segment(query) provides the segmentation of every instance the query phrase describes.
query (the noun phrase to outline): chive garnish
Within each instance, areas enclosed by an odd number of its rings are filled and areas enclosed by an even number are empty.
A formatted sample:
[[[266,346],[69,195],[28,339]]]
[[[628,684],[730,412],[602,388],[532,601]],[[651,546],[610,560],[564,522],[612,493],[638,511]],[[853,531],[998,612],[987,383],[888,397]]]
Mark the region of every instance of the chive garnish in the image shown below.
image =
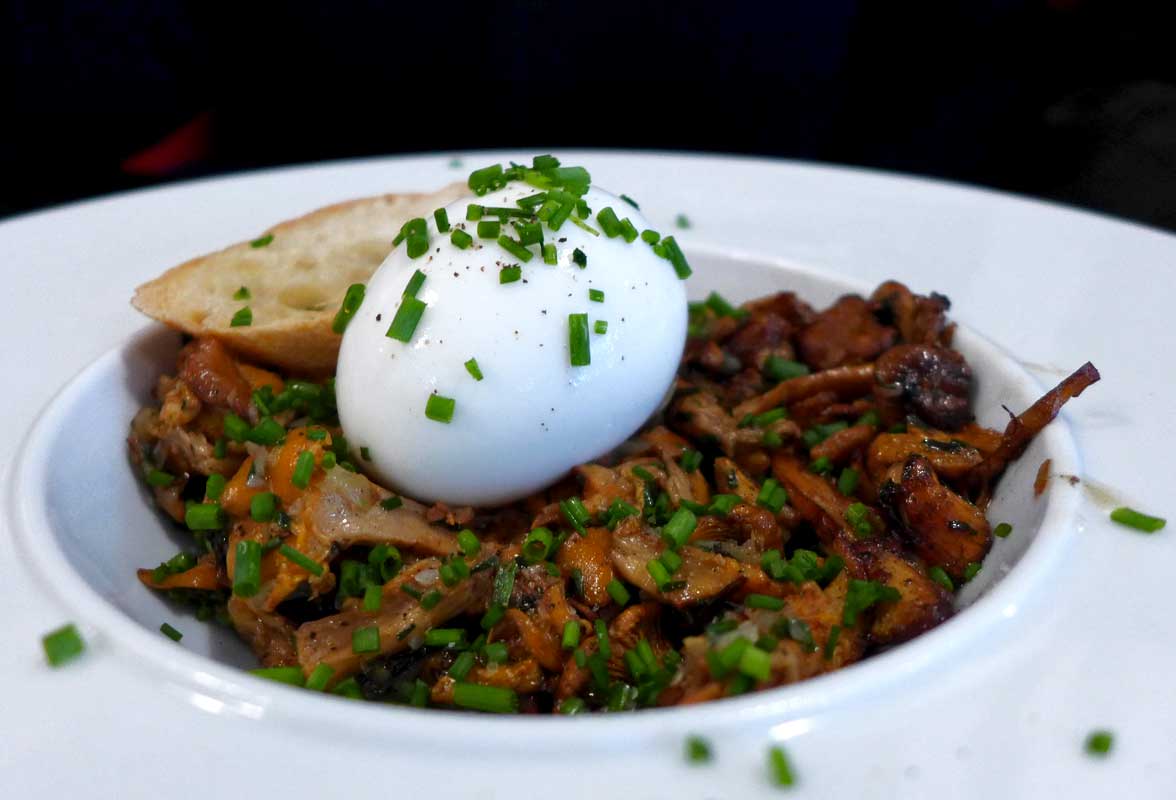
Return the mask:
[[[251,293],[247,286],[241,286],[232,296],[233,299],[239,301],[243,301],[251,299]]]
[[[426,279],[426,275],[419,270],[415,270],[401,296],[415,297],[419,291]]]
[[[237,542],[235,553],[235,560],[232,591],[234,595],[245,598],[255,596],[260,589],[261,553],[261,546],[259,542],[252,540],[242,540]]]
[[[477,381],[482,381],[484,377],[476,358],[471,358],[464,363],[466,371]]]
[[[434,218],[437,229],[439,233],[449,232],[450,228],[450,224],[448,218],[446,208],[440,208],[434,211]]]
[[[456,401],[454,399],[435,394],[431,394],[426,402],[425,415],[428,419],[443,423],[450,423],[454,413]]]
[[[1112,521],[1145,533],[1153,533],[1165,527],[1166,523],[1165,519],[1148,515],[1127,507],[1120,507],[1111,512],[1110,517]]]
[[[250,247],[256,249],[266,247],[274,240],[274,234],[266,234],[250,242]]]
[[[58,667],[79,656],[85,648],[84,642],[75,625],[71,623],[63,626],[42,636],[42,645],[46,659],[50,666]]]
[[[596,334],[601,335],[606,334],[608,329],[608,322],[605,320],[598,320],[594,322],[593,329]]]
[[[568,316],[569,332],[569,342],[570,362],[571,366],[588,366],[591,362],[590,348],[588,332],[588,314],[572,314]]]
[[[182,639],[183,635],[181,632],[165,621],[160,627],[160,631],[174,642],[178,642]]]
[[[250,516],[253,521],[261,523],[270,522],[274,520],[276,516],[278,499],[276,495],[271,492],[260,492],[251,498],[250,505]]]
[[[520,281],[522,276],[522,268],[518,265],[512,265],[501,268],[499,275],[499,284],[507,284]]]
[[[582,268],[585,268],[587,264],[587,257],[583,250],[576,248],[573,251],[573,256],[572,258],[573,262]]]
[[[473,243],[473,239],[469,234],[462,230],[458,229],[454,229],[450,236],[451,243],[459,249],[467,249]]]
[[[495,239],[500,235],[501,229],[501,222],[494,220],[487,220],[483,219],[477,223],[476,231],[479,238]]]
[[[356,654],[362,654],[379,652],[380,648],[380,643],[379,628],[375,626],[357,627],[352,634],[352,652]]]
[[[356,283],[349,286],[346,292],[340,307],[332,323],[332,332],[342,334],[364,300],[365,294],[365,284]]]
[[[252,312],[250,306],[245,306],[234,313],[230,323],[230,327],[242,327],[251,326],[252,322]]]
[[[497,241],[498,245],[524,263],[529,262],[533,255],[522,243],[506,235],[498,236]]]
[[[404,296],[385,336],[406,343],[410,341],[420,321],[427,306],[424,302],[413,296]]]
[[[594,289],[589,289],[588,294],[590,302],[604,302],[605,298],[605,294],[602,290]]]
[[[295,463],[295,467],[291,476],[291,483],[296,487],[300,489],[306,489],[309,485],[313,472],[315,464],[314,455],[312,451],[306,450],[300,453]]]
[[[516,692],[509,689],[459,681],[454,685],[453,696],[455,705],[462,708],[492,713],[514,713],[518,711],[519,699]]]

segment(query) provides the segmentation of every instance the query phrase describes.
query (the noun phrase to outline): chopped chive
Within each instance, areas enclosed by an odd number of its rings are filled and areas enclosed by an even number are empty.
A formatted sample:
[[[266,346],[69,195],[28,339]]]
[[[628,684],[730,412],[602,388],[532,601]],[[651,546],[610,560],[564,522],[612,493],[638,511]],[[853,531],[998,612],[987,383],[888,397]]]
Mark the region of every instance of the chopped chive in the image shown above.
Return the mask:
[[[569,342],[570,362],[571,366],[588,366],[591,362],[590,347],[588,333],[588,314],[572,314],[568,316],[569,332]]]
[[[239,540],[236,546],[232,591],[234,595],[245,598],[253,597],[260,590],[261,574],[261,547],[259,542],[252,540]]]
[[[455,399],[435,394],[431,394],[426,402],[425,415],[428,419],[447,424],[451,422],[454,412],[456,403]]]
[[[505,235],[498,237],[497,242],[499,246],[519,259],[524,263],[529,262],[534,254],[518,241]]]
[[[85,645],[75,625],[71,623],[63,626],[46,634],[42,637],[42,645],[46,659],[50,666],[58,667],[77,657],[83,652]]]
[[[621,220],[620,225],[621,229],[620,234],[626,242],[631,243],[637,239],[639,234],[635,227],[629,218],[627,217]]]
[[[671,581],[671,576],[669,571],[663,563],[657,559],[651,559],[646,564],[646,569],[652,578],[659,591],[664,591],[663,587],[666,587]]]
[[[587,706],[584,700],[576,696],[563,699],[560,703],[558,709],[561,714],[570,715],[575,715],[583,712]]]
[[[574,248],[572,259],[574,263],[583,268],[587,267],[587,257],[584,251],[579,248]]]
[[[185,524],[192,531],[218,530],[224,525],[223,515],[219,503],[211,502],[199,504],[193,503],[188,505],[185,510]]]
[[[596,320],[593,325],[593,332],[600,335],[606,334],[608,329],[608,322],[605,320]]]
[[[453,693],[454,704],[459,707],[474,710],[492,713],[514,713],[518,711],[519,700],[517,693],[510,689],[463,682],[455,682]]]
[[[495,164],[490,166],[473,171],[470,175],[468,181],[469,188],[477,195],[481,196],[494,189],[500,188],[505,185],[506,181],[503,174],[502,164]]]
[[[464,366],[468,373],[477,381],[482,381],[484,377],[476,359],[477,358],[471,358],[464,363]]]
[[[314,455],[312,451],[306,450],[299,454],[291,477],[291,483],[296,487],[300,489],[306,489],[309,485],[313,472],[315,464]]]
[[[770,779],[774,785],[782,787],[792,787],[795,783],[795,778],[787,756],[783,748],[777,745],[770,748],[768,752],[768,759]]]
[[[402,297],[406,296],[411,297],[416,297],[419,291],[426,279],[426,275],[419,270],[415,270],[402,294]]]
[[[252,325],[252,312],[250,306],[245,306],[237,311],[233,316],[230,323],[230,327],[243,327]]]
[[[721,494],[712,496],[712,501],[708,509],[709,513],[725,516],[736,506],[741,503],[741,499],[738,495],[730,494]]]
[[[823,656],[826,661],[831,660],[835,654],[837,643],[840,637],[841,629],[840,625],[833,625],[830,629],[829,634],[824,647]]]
[[[756,500],[757,504],[771,511],[775,514],[779,513],[787,501],[788,495],[786,489],[780,486],[775,479],[769,478],[763,484]]]
[[[580,534],[586,534],[586,527],[592,519],[590,514],[579,497],[572,497],[560,502],[559,506],[563,516]]]
[[[521,280],[522,274],[522,270],[520,266],[516,265],[512,265],[501,268],[499,275],[499,284],[508,284]]]
[[[418,601],[422,599],[423,594],[419,589],[412,585],[405,583],[400,586],[400,591]],[[346,566],[347,562],[345,560],[344,565]]]
[[[415,233],[408,236],[406,244],[406,253],[412,259],[418,258],[426,253],[429,247],[429,239],[427,234],[417,234]]]
[[[965,582],[971,581],[982,570],[982,564],[979,562],[971,562],[966,565],[963,576]]]
[[[247,286],[242,286],[232,295],[232,299],[239,301],[243,301],[251,299],[251,293]]]
[[[483,652],[488,663],[493,664],[498,664],[503,663],[509,658],[509,652],[506,644],[502,642],[487,643],[483,648]]]
[[[403,296],[398,308],[391,324],[386,333],[387,337],[406,343],[410,341],[420,321],[427,306],[424,302],[413,296]]]
[[[525,209],[531,210],[541,205],[547,198],[547,193],[543,192],[539,192],[519,199],[515,203]]]
[[[641,239],[648,244],[653,245],[657,244],[660,240],[660,235],[658,232],[651,229],[646,229],[641,232]]]
[[[372,612],[379,611],[382,605],[382,599],[383,595],[382,586],[375,584],[367,586],[364,590],[363,597],[363,607],[365,611]]]
[[[621,606],[627,605],[631,598],[630,592],[625,587],[618,579],[614,578],[609,581],[605,589],[614,602]]]
[[[301,687],[305,685],[305,679],[301,667],[293,666],[282,667],[260,668],[249,670],[252,675],[269,680],[294,686]]]
[[[780,357],[776,355],[771,355],[764,361],[763,372],[767,377],[777,382],[783,381],[809,374],[810,370],[805,364]]]
[[[518,567],[518,563],[513,560],[499,568],[495,577],[492,598],[492,604],[506,608],[509,604]]]
[[[375,626],[366,626],[356,628],[352,634],[352,652],[356,654],[361,654],[379,652],[380,648],[380,641],[379,628]]]
[[[685,214],[678,214],[675,219],[675,224],[678,229],[689,229],[691,226],[691,222]]]
[[[429,686],[418,677],[414,683],[409,703],[412,707],[423,708],[427,707],[430,694]]]
[[[476,221],[481,220],[484,212],[483,206],[476,204],[467,204],[466,221]]]
[[[145,480],[149,486],[162,488],[170,485],[175,481],[175,476],[170,473],[154,468],[148,471]]]
[[[692,271],[684,255],[673,236],[666,236],[659,244],[665,251],[665,256],[671,263],[678,277],[684,280],[692,275]]]
[[[366,290],[364,284],[357,283],[350,285],[347,289],[340,307],[332,322],[332,332],[342,334],[360,307],[364,299]]]
[[[658,558],[671,575],[676,572],[682,566],[683,560],[679,554],[671,550],[665,550]]]
[[[335,675],[335,670],[330,666],[326,664],[319,664],[312,671],[306,681],[305,688],[314,691],[324,691],[331,678]]]
[[[214,473],[207,478],[205,489],[205,497],[209,500],[217,500],[222,494],[227,482],[224,476],[218,473]]]
[[[462,230],[458,229],[454,229],[450,236],[451,243],[459,249],[465,250],[473,243],[473,239],[469,234]]]
[[[694,513],[685,508],[678,508],[662,529],[662,537],[672,549],[678,549],[686,543],[697,526],[697,519]]]
[[[613,239],[622,233],[621,223],[612,207],[606,207],[596,214],[596,218],[606,236]]]
[[[605,294],[602,290],[594,289],[589,289],[588,294],[590,301],[603,303],[605,299]]]
[[[522,547],[523,553],[529,563],[537,563],[545,560],[551,554],[554,538],[550,530],[545,527],[537,527],[530,531],[524,540]]]
[[[693,735],[687,737],[685,741],[685,755],[687,760],[690,764],[697,765],[708,763],[713,760],[713,752],[709,741],[699,736]]]
[[[487,610],[480,621],[480,625],[483,630],[490,631],[505,615],[505,608],[500,605],[492,605]]]
[[[993,530],[994,537],[1003,538],[1007,538],[1011,533],[1013,529],[1013,525],[1003,522],[997,525]]]
[[[1107,730],[1095,730],[1090,733],[1085,740],[1084,749],[1088,755],[1096,757],[1106,757],[1110,752],[1113,746],[1113,734]]]
[[[244,442],[250,430],[249,424],[240,417],[233,413],[229,413],[225,415],[223,422],[224,432],[229,439],[238,442]]]
[[[463,529],[457,533],[457,542],[464,555],[469,556],[477,555],[481,548],[481,543],[475,534],[470,529]]]
[[[386,510],[395,510],[403,505],[403,501],[401,497],[393,495],[387,498],[386,498],[379,503],[381,507]]]
[[[743,648],[739,658],[738,667],[740,673],[759,681],[766,681],[770,679],[771,675],[770,658],[769,654],[752,645]]]
[[[610,659],[612,654],[610,638],[608,632],[607,626],[603,619],[598,618],[594,621],[593,625],[597,640],[599,653],[597,653],[606,660]]]
[[[495,239],[500,235],[501,229],[501,222],[494,220],[484,220],[478,222],[476,231],[479,238],[484,238]]]
[[[856,490],[859,480],[859,474],[856,469],[849,467],[844,467],[838,478],[837,484],[838,490],[842,495],[851,496]]]
[[[703,457],[701,451],[690,449],[686,449],[680,454],[679,462],[684,471],[688,473],[695,472],[701,464]]]
[[[183,635],[181,632],[165,621],[160,627],[160,631],[174,642],[178,642],[182,639]]]
[[[546,243],[542,245],[542,257],[545,264],[550,265],[556,265],[558,262],[558,256],[555,244],[551,243]]]
[[[858,537],[867,537],[873,534],[873,527],[871,521],[868,507],[864,504],[860,502],[855,502],[848,507],[845,512],[845,520],[850,526]]]
[[[223,437],[216,439],[213,452],[214,458],[219,459],[224,459],[227,455],[227,439]]]
[[[1111,512],[1110,517],[1112,521],[1145,533],[1151,533],[1161,530],[1167,524],[1165,519],[1148,515],[1126,507],[1120,507]]]
[[[419,600],[420,606],[427,611],[431,610],[438,605],[443,596],[441,592],[437,590],[432,590],[422,596]]]
[[[250,505],[250,516],[253,521],[261,523],[273,521],[276,518],[278,498],[273,492],[260,492],[251,498]]]
[[[779,598],[773,596],[760,594],[749,594],[745,600],[745,605],[750,608],[760,609],[774,611],[782,610],[784,606],[784,601]]]
[[[262,418],[257,425],[250,428],[245,437],[249,441],[259,444],[268,445],[273,445],[282,441],[285,436],[285,430],[282,425],[272,418],[267,416]]]
[[[464,680],[475,665],[475,653],[467,651],[460,654],[455,660],[448,672],[448,675],[456,680]]]
[[[266,234],[250,242],[250,247],[256,249],[266,247],[274,240],[274,234]]]
[[[570,620],[565,623],[563,631],[561,643],[563,649],[572,650],[579,646],[581,635],[581,630],[579,625],[575,620]]]
[[[425,634],[425,647],[466,647],[466,632],[461,628],[430,628]]]
[[[354,677],[350,677],[336,685],[331,691],[333,694],[351,699],[363,699],[363,692],[357,681]]]
[[[928,577],[949,592],[954,591],[955,588],[952,580],[945,570],[939,566],[933,566],[928,571]]]
[[[441,233],[449,232],[450,228],[450,224],[448,218],[446,208],[440,208],[434,211],[434,218],[438,232]]]
[[[317,577],[323,575],[324,571],[324,567],[305,554],[286,544],[282,544],[279,548],[279,553],[288,560],[296,564]]]
[[[538,223],[520,222],[513,223],[519,238],[519,242],[525,246],[536,244],[543,244],[542,226]]]

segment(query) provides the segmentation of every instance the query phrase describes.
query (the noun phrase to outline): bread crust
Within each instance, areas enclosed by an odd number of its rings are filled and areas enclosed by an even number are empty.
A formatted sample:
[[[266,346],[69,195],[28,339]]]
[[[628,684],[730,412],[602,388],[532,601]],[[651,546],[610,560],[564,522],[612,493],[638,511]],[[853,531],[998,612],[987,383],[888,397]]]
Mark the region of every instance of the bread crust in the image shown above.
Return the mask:
[[[137,310],[171,327],[191,335],[215,337],[245,358],[296,374],[316,376],[334,372],[341,337],[331,331],[331,324],[348,285],[366,282],[391,250],[391,242],[405,221],[417,216],[428,218],[436,208],[443,207],[469,193],[464,184],[456,182],[435,192],[388,194],[337,203],[279,223],[265,230],[274,237],[268,245],[254,248],[248,240],[183,263],[136,288],[131,303]],[[248,304],[254,317],[250,326],[231,327],[232,315]],[[235,300],[232,295],[242,287],[249,288],[249,300]]]

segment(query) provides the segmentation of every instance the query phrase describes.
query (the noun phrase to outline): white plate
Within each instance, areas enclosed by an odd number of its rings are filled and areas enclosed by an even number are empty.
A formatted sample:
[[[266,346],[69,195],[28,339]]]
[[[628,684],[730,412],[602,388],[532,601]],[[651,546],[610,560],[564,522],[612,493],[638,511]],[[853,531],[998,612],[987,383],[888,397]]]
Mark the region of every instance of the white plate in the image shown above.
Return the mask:
[[[1127,502],[1163,514],[1161,453],[1175,427],[1166,402],[1175,381],[1162,366],[1176,341],[1164,319],[1176,296],[1168,271],[1176,260],[1176,239],[1150,230],[992,193],[867,173],[743,159],[568,152],[566,160],[587,165],[598,184],[639,198],[647,215],[666,232],[678,212],[688,213],[695,227],[678,233],[696,265],[693,294],[716,286],[735,298],[761,293],[782,278],[822,301],[837,283],[866,286],[890,277],[953,297],[953,317],[990,337],[1048,384],[1089,358],[1105,377],[1067,410],[1071,431],[1057,424],[1008,478],[1005,513],[1023,523],[984,570],[1020,559],[1012,573],[954,621],[902,648],[831,677],[776,692],[695,709],[586,720],[511,720],[369,707],[263,684],[193,653],[216,645],[187,618],[180,648],[152,631],[169,611],[137,586],[130,568],[174,548],[164,539],[134,539],[156,521],[141,504],[117,446],[151,363],[142,346],[162,342],[126,304],[133,286],[184,258],[255,234],[277,220],[347,196],[433,186],[454,178],[448,155],[302,168],[192,184],[96,201],[0,224],[8,287],[1,364],[13,385],[3,463],[13,465],[20,431],[30,428],[49,397],[82,367],[113,347],[42,415],[19,463],[6,477],[4,534],[0,537],[0,598],[8,612],[6,646],[0,654],[0,774],[6,787],[34,796],[63,789],[87,796],[196,796],[213,792],[368,796],[417,791],[437,796],[624,793],[628,797],[731,797],[773,793],[764,781],[763,753],[771,740],[785,740],[806,796],[1103,796],[1128,784],[1135,796],[1161,796],[1176,783],[1176,700],[1162,667],[1176,653],[1164,581],[1174,565],[1170,530],[1148,537],[1108,524],[1106,503]],[[1023,400],[1038,389],[978,336],[960,340],[982,377],[981,419],[995,424],[993,399]],[[80,621],[91,646],[80,663],[56,672],[42,665],[38,637],[68,618]],[[1043,453],[1087,481],[1078,489],[1058,480],[1036,504],[1025,489]],[[686,768],[679,751],[688,730],[710,735],[720,756],[711,768]],[[1082,754],[1082,738],[1095,726],[1116,731],[1113,757],[1096,763]],[[469,167],[523,154],[468,156]],[[1025,552],[1034,518],[1044,518],[1037,541]],[[1110,500],[1089,488],[1100,483],[1116,487]]]

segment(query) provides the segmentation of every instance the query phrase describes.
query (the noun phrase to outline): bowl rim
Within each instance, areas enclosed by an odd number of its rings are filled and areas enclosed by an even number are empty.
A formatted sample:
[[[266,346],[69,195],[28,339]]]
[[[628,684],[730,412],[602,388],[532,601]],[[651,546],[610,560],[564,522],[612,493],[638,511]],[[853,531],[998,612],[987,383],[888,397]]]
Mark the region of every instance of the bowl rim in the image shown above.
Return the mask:
[[[944,623],[895,648],[839,670],[793,684],[693,706],[649,709],[634,714],[581,716],[573,720],[557,715],[507,716],[448,713],[386,704],[358,703],[279,684],[184,649],[146,629],[99,593],[73,568],[52,532],[45,489],[52,475],[48,446],[61,421],[94,383],[122,362],[124,355],[143,340],[160,334],[162,327],[150,324],[95,359],[55,393],[24,437],[11,464],[7,509],[17,547],[56,597],[75,614],[83,628],[115,643],[122,655],[133,658],[186,695],[191,704],[205,711],[355,733],[391,733],[409,725],[419,743],[453,743],[473,719],[480,727],[476,743],[461,740],[464,747],[500,752],[525,747],[540,753],[568,749],[617,750],[669,733],[680,735],[689,730],[720,731],[749,721],[776,719],[775,736],[798,735],[812,726],[809,718],[894,687],[943,663],[949,655],[1017,617],[1022,606],[1039,590],[1075,533],[1081,492],[1067,481],[1054,482],[1045,496],[1041,524],[1017,563],[981,596]],[[748,253],[727,247],[691,247],[691,255],[753,262],[796,273],[844,291],[868,291],[863,282],[777,257]],[[1038,436],[1057,471],[1082,476],[1082,459],[1069,422],[1063,413]],[[973,352],[981,351],[1040,394],[1045,388],[1013,356],[984,335],[960,324],[956,339]]]

